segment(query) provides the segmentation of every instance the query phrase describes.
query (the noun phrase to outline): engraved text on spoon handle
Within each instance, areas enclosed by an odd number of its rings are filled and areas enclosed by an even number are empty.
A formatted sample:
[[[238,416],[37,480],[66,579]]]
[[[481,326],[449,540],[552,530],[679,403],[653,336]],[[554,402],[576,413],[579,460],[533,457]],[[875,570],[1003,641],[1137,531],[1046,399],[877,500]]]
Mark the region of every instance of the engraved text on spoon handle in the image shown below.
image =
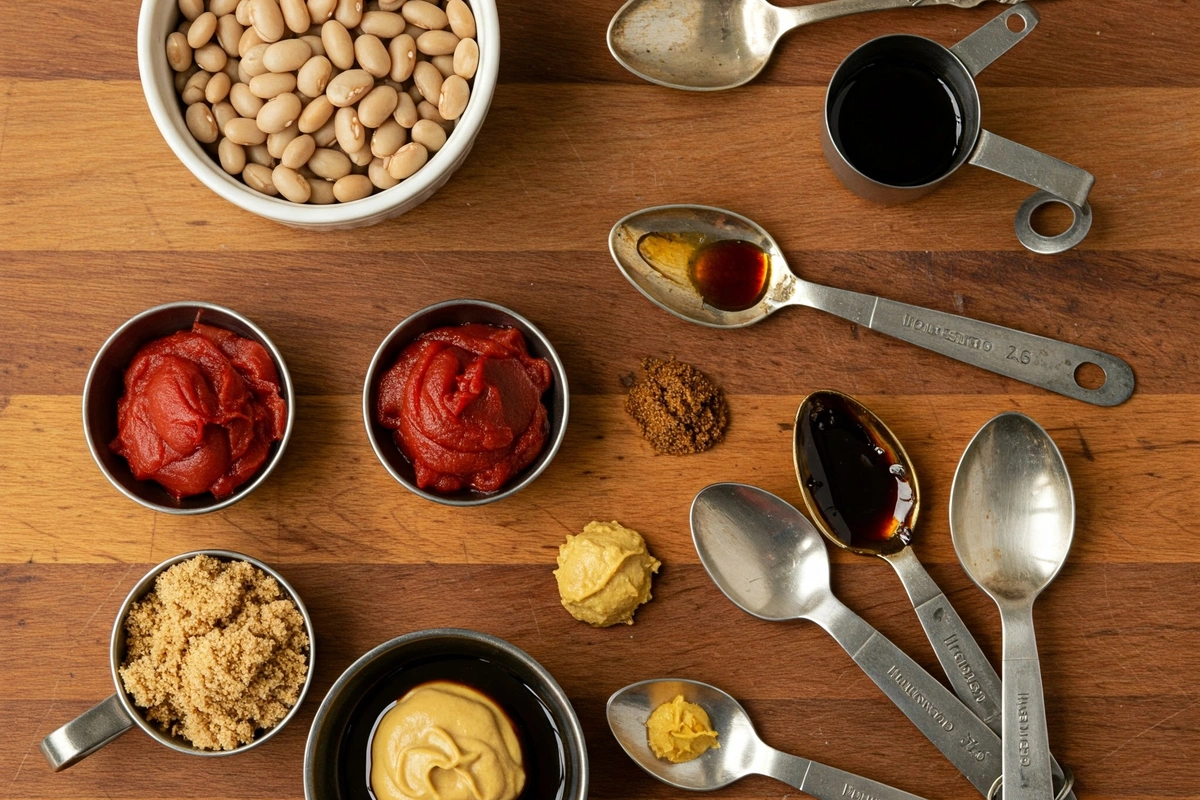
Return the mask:
[[[1032,600],[1028,606],[1008,609],[1001,608],[1004,632],[1003,664],[1004,680],[1003,700],[1004,706],[1003,734],[1004,740],[1003,756],[1004,796],[1007,800],[1039,800],[1053,796],[1048,738],[1042,681],[1032,617]]]
[[[953,690],[966,706],[999,735],[1001,731],[1001,680],[964,622],[909,547],[884,557],[895,569],[913,604],[917,615]]]
[[[778,751],[772,751],[773,759],[762,771],[762,773],[788,784],[819,800],[845,800],[849,798],[869,798],[873,800],[923,800],[920,797],[890,786],[841,770]]]
[[[978,367],[1079,400],[1102,406],[1114,406],[1126,400],[1134,390],[1134,374],[1125,361],[1107,353],[997,325],[939,311],[825,286],[809,284],[798,286],[794,302],[830,312],[880,332]],[[1097,365],[1104,370],[1105,382],[1097,389],[1084,388],[1075,378],[1076,368],[1085,363]]]
[[[947,689],[893,643],[839,603],[827,603],[809,618],[821,625],[845,647],[855,662],[880,688],[884,693],[935,746],[985,797],[1001,771],[1001,739]],[[846,644],[859,640],[864,629],[872,632],[858,648],[852,649]],[[851,628],[851,636],[843,635],[842,627]]]

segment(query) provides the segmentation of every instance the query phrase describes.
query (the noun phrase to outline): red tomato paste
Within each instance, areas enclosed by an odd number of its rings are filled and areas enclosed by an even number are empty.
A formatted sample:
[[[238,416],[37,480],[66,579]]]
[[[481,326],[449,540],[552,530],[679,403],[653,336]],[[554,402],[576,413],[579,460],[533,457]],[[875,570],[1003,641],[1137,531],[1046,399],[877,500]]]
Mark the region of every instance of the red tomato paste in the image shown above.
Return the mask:
[[[393,431],[396,443],[414,468],[418,487],[447,493],[467,488],[483,492],[496,492],[533,461],[543,449],[548,432],[548,412],[541,399],[553,380],[548,361],[530,356],[519,330],[478,324],[429,330],[407,347],[381,380],[376,409],[378,423]]]
[[[266,460],[272,443],[283,438],[288,410],[280,394],[280,381],[274,363],[263,345],[223,329],[196,322],[190,331],[181,331],[141,347],[124,374],[125,393],[118,402],[118,436],[109,447],[127,460],[136,478],[156,481],[177,499],[209,492],[218,498],[227,496],[253,476]]]

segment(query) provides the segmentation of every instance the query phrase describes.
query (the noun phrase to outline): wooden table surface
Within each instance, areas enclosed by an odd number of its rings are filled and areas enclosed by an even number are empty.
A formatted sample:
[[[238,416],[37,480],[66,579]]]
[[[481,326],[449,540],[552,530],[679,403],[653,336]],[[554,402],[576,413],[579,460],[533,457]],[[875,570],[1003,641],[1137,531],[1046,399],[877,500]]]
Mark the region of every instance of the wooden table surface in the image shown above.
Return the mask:
[[[957,565],[948,534],[947,497],[957,459],[974,432],[995,413],[1016,409],[1035,417],[1055,437],[1073,477],[1079,513],[1071,558],[1036,610],[1053,750],[1077,772],[1079,798],[1200,798],[1200,692],[1192,679],[1200,651],[1200,539],[1197,535],[1200,280],[1200,5],[1191,1],[1046,0],[1038,29],[980,77],[986,127],[1093,171],[1095,227],[1079,249],[1053,258],[1028,254],[1013,237],[1012,216],[1028,188],[980,169],[965,169],[934,195],[902,208],[872,207],[838,185],[820,154],[818,135],[824,85],[840,58],[869,37],[904,30],[951,44],[993,16],[1000,7],[898,11],[826,23],[789,37],[762,78],[738,91],[705,95],[670,91],[635,80],[608,56],[603,33],[620,1],[500,0],[503,48],[500,82],[487,122],[465,166],[435,197],[406,216],[365,230],[322,234],[295,232],[241,212],[201,186],[171,154],[151,121],[138,81],[135,53],[137,3],[6,3],[0,30],[0,739],[0,796],[30,798],[300,798],[303,743],[315,709],[334,678],[362,652],[398,634],[434,626],[470,627],[506,638],[546,665],[572,698],[587,735],[594,798],[685,797],[644,775],[620,752],[603,719],[608,694],[634,680],[674,675],[712,682],[744,700],[767,743],[937,799],[975,796],[967,783],[816,625],[762,623],[731,606],[705,575],[691,543],[686,515],[694,493],[714,480],[748,481],[800,503],[791,465],[791,422],[800,397],[819,387],[854,393],[895,429],[915,462],[925,495],[915,550],[995,661],[1001,647],[997,611]],[[111,621],[128,588],[155,562],[202,546],[236,549],[274,564],[300,591],[314,618],[320,649],[313,688],[298,719],[267,746],[235,759],[195,759],[165,751],[136,731],[63,774],[52,775],[36,747],[43,736],[113,691],[106,660]],[[112,329],[145,307],[188,298],[228,305],[262,325],[286,356],[299,393],[294,436],[280,467],[254,495],[225,511],[192,518],[151,513],[121,496],[96,469],[81,435],[80,396],[89,361]],[[559,347],[574,395],[568,437],[548,472],[518,497],[477,509],[449,509],[420,500],[394,483],[370,451],[358,409],[365,368],[382,337],[404,316],[433,302],[463,295],[500,302],[533,319]],[[1133,399],[1114,409],[1096,408],[978,370],[811,311],[790,310],[753,329],[724,333],[688,325],[649,305],[616,271],[605,246],[611,223],[636,208],[672,201],[722,205],[762,221],[806,278],[968,315],[1112,352],[1131,362],[1139,382]],[[664,567],[634,626],[594,631],[560,608],[551,572],[559,543],[593,519],[615,519],[642,532]],[[701,366],[727,389],[733,415],[726,441],[703,456],[657,457],[623,414],[623,381],[646,355],[673,355]],[[884,562],[834,552],[833,581],[839,596],[932,672],[939,668],[898,580]],[[789,796],[784,785],[754,777],[714,795],[733,799]]]

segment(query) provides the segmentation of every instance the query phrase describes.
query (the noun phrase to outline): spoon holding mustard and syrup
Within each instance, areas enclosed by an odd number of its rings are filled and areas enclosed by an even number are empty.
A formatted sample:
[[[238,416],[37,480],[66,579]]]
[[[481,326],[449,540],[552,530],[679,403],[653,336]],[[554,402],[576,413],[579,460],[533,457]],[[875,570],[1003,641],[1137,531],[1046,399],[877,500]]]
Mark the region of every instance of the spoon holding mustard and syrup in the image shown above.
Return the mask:
[[[624,276],[651,302],[685,320],[710,327],[730,329],[749,326],[792,304],[822,310],[857,324],[981,368],[1082,401],[1103,406],[1119,405],[1132,394],[1135,382],[1133,371],[1124,360],[1100,351],[956,315],[806,281],[792,273],[777,243],[766,231],[748,218],[723,209],[696,205],[666,205],[644,209],[619,220],[609,234],[610,252]],[[1102,368],[1105,380],[1098,388],[1086,388],[1076,378],[1077,370],[1086,363]]]
[[[806,507],[818,530],[835,546],[860,555],[881,557],[893,567],[902,583],[951,686],[963,703],[997,734],[1002,734],[1002,682],[965,624],[918,559],[911,546],[919,510],[920,492],[917,474],[899,439],[876,415],[852,397],[832,390],[813,392],[801,402],[795,418],[793,450],[794,465]],[[1073,797],[1062,767],[1051,757],[1050,769],[1063,797]]]

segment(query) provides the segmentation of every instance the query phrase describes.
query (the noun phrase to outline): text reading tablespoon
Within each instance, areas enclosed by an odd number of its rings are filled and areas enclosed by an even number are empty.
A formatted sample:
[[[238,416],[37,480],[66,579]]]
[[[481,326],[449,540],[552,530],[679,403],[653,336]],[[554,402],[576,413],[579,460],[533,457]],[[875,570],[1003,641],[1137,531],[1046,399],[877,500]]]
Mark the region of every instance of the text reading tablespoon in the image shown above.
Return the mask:
[[[810,306],[951,358],[1070,397],[1104,407],[1122,403],[1133,393],[1135,380],[1129,364],[1107,353],[960,316],[805,281],[791,272],[777,243],[764,229],[745,217],[720,208],[692,205],[668,205],[644,209],[619,220],[609,234],[610,251],[625,277],[653,303],[687,321],[716,328],[741,328],[758,322],[787,305]],[[715,244],[731,240],[759,249],[765,256],[765,270],[760,263],[750,264],[754,279],[763,285],[749,296],[752,303],[726,311],[707,300],[696,282],[725,291],[739,276],[727,274],[736,261],[715,260],[712,271],[705,260]],[[1084,388],[1075,378],[1079,366],[1090,363],[1102,368],[1105,381],[1099,388]]]
[[[960,460],[951,490],[950,527],[956,552],[967,574],[995,601],[1000,610],[1003,633],[1003,783],[1005,800],[1048,800],[1052,795],[1050,759],[1043,693],[1032,613],[1033,601],[1060,571],[1073,540],[1075,509],[1071,482],[1063,458],[1049,435],[1034,421],[1019,413],[1004,413],[992,419],[975,435]]]
[[[877,798],[881,800],[921,800],[917,796],[875,781],[771,748],[759,738],[746,711],[732,696],[710,685],[690,680],[646,680],[628,686],[611,695],[607,705],[607,718],[613,734],[627,754],[648,773],[671,786],[696,791],[720,789],[748,775],[757,774],[774,778],[821,800],[844,800],[848,798]],[[656,757],[648,744],[646,721],[656,708],[680,695],[704,709],[718,735],[718,746],[687,762],[673,763]]]
[[[766,66],[778,41],[787,33],[803,25],[859,13],[916,6],[947,5],[972,9],[986,0],[838,0],[781,8],[762,0],[629,0],[612,18],[607,35],[610,52],[622,66],[647,81],[676,89],[711,91],[733,88],[751,80]],[[1021,0],[996,0],[1004,4],[1013,4]]]
[[[838,547],[862,555],[882,557],[895,569],[913,604],[918,617],[952,687],[963,703],[995,732],[1001,734],[1001,680],[959,615],[919,561],[910,546],[919,510],[920,494],[916,471],[898,438],[876,415],[852,397],[829,390],[811,393],[799,406],[794,425],[794,464],[806,507],[820,532]],[[1074,796],[1061,767],[1052,758],[1051,765],[1061,800]]]
[[[856,663],[927,738],[986,796],[1000,775],[1000,738],[932,676],[833,595],[829,580],[829,560],[821,534],[797,509],[766,491],[742,484],[722,483],[706,487],[694,499],[691,511],[692,534],[701,562],[720,590],[737,606],[756,617],[776,621],[806,619],[815,622],[832,635]]]

